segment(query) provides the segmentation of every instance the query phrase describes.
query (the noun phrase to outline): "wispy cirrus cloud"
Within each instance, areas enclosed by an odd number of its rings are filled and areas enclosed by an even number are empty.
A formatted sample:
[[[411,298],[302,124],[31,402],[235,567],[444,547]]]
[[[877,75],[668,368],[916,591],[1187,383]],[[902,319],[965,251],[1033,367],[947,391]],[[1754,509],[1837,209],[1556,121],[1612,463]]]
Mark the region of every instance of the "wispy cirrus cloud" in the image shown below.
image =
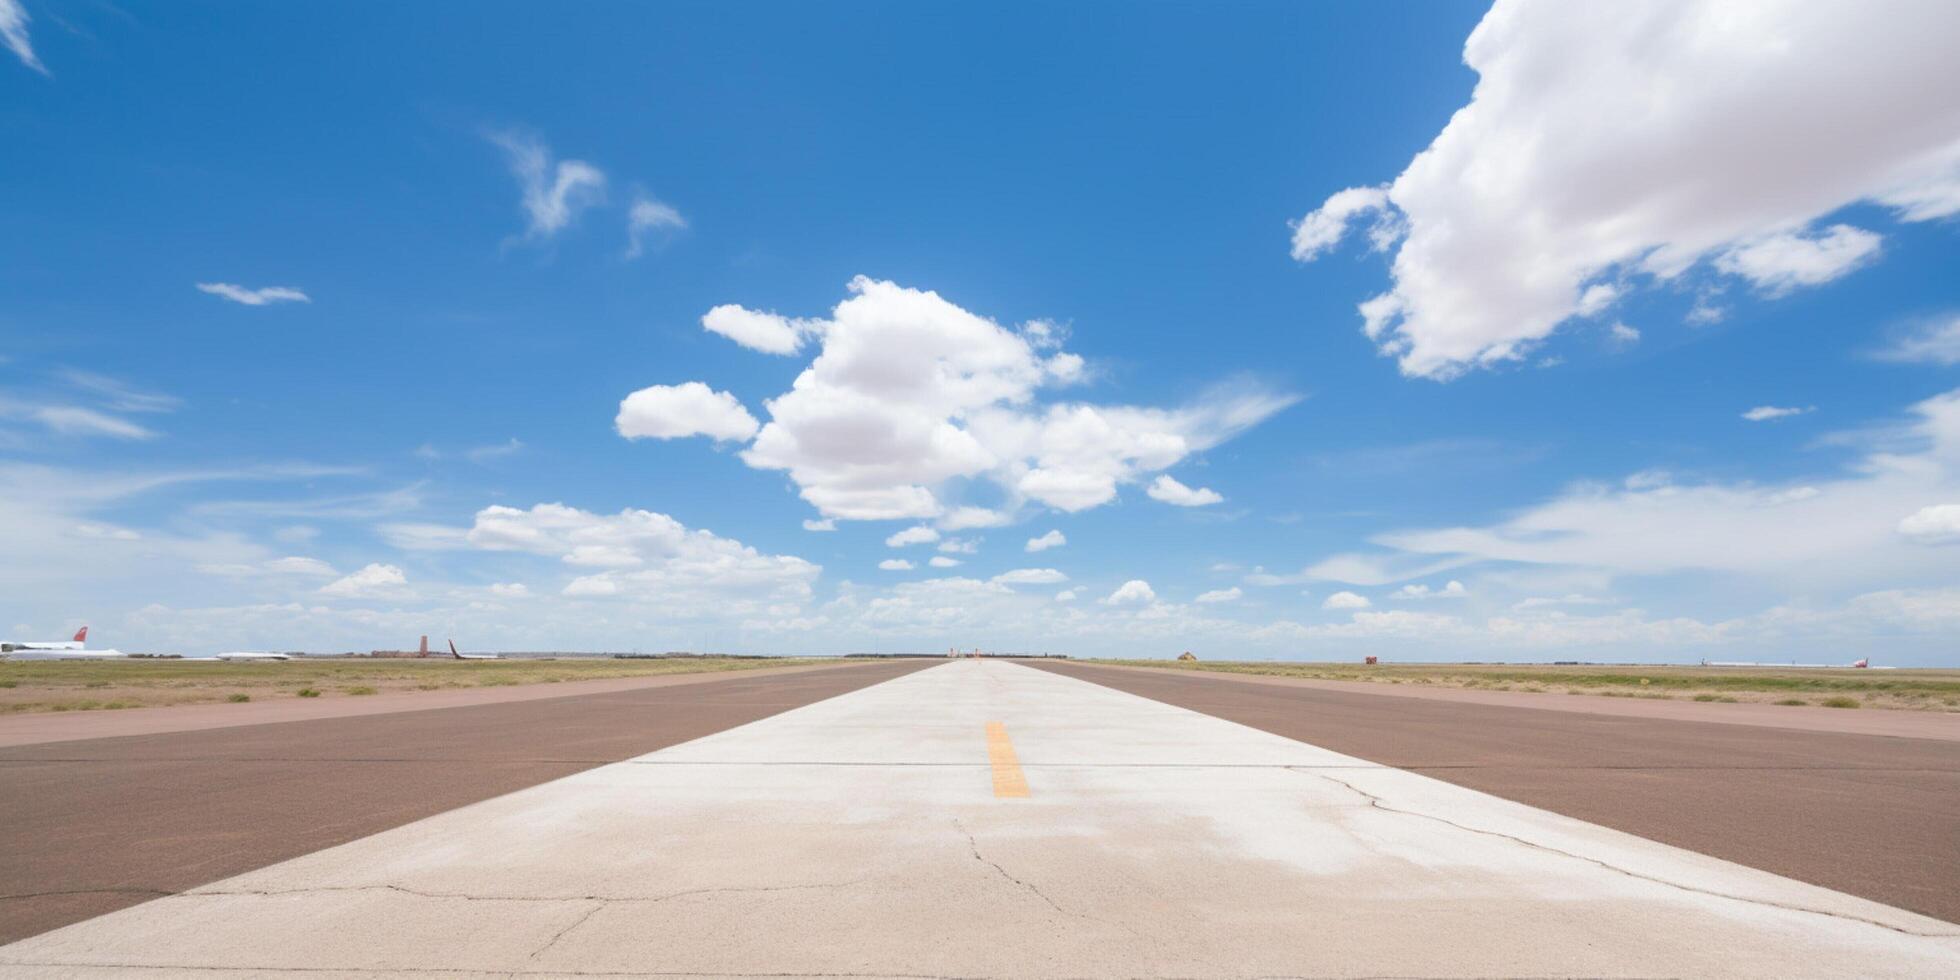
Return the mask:
[[[639,190],[628,210],[628,232],[629,244],[624,257],[630,260],[640,256],[648,239],[660,234],[677,232],[687,228],[687,222],[680,212],[671,206]]]
[[[513,174],[519,182],[521,193],[520,203],[528,222],[522,238],[536,241],[549,239],[573,223],[581,212],[605,201],[607,177],[598,167],[581,160],[572,159],[556,160],[550,148],[537,137],[517,132],[501,132],[490,135],[491,141],[504,150]]]
[[[304,291],[293,287],[277,286],[250,288],[231,283],[211,282],[195,284],[198,290],[241,304],[256,307],[288,302],[310,303],[310,298]]]
[[[28,26],[31,19],[20,0],[0,0],[0,42],[27,67],[44,75],[52,75],[34,51],[29,37]]]

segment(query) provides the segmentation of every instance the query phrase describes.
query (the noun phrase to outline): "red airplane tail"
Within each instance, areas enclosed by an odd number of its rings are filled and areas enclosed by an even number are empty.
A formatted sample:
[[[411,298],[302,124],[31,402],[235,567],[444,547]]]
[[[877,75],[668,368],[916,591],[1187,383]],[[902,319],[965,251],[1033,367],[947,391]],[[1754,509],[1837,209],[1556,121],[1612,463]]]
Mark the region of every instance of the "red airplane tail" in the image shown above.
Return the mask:
[[[88,629],[86,625],[77,631],[73,638],[73,642],[85,642]]]
[[[1854,662],[1851,666],[1855,668],[1869,668],[1869,658],[1863,658]]]

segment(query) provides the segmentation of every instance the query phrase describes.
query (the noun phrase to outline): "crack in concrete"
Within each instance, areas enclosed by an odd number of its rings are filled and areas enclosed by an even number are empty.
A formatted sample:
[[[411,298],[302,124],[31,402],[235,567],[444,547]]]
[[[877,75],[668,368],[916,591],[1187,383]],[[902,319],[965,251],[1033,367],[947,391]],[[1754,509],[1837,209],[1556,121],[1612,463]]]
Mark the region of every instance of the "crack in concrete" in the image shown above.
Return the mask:
[[[1035,884],[1020,878],[1007,871],[1001,864],[984,856],[978,846],[976,837],[961,821],[955,818],[954,825],[966,838],[971,856],[976,860],[988,866],[1003,879],[1025,890],[1039,898],[1052,909],[1063,916],[1095,922],[1119,928],[1140,939],[1147,938],[1135,928],[1124,922],[1106,919],[1086,913],[1071,911],[1061,906]]]
[[[600,911],[608,907],[609,902],[601,902],[594,905],[574,921],[556,933],[540,947],[531,953],[528,959],[534,961],[554,946],[568,934],[582,925]]]
[[[1683,883],[1621,867],[1593,857],[1568,851],[1506,833],[1467,825],[1437,815],[1390,806],[1379,797],[1335,776],[1314,769],[1291,767],[1295,771],[1333,782],[1362,797],[1374,809],[1436,822],[1462,831],[1505,840],[1536,850],[1587,863],[1614,873],[1688,892],[1759,906],[1812,914],[1875,926],[1901,934],[1923,938],[1960,938],[1960,932],[1920,932],[1867,917],[1771,900],[1738,895]]]

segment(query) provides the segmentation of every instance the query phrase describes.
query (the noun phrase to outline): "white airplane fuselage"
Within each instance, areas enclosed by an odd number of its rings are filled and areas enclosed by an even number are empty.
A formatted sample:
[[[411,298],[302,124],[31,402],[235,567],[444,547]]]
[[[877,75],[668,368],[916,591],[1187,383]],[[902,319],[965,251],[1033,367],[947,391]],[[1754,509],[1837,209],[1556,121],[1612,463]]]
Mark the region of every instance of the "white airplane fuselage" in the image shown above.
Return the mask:
[[[0,654],[11,660],[94,660],[123,658],[126,654],[110,649],[87,651],[86,644],[88,628],[84,625],[70,641],[8,641],[0,644]]]
[[[116,650],[54,649],[25,645],[6,644],[4,652],[5,659],[17,661],[64,660],[98,660],[127,658],[126,654]]]

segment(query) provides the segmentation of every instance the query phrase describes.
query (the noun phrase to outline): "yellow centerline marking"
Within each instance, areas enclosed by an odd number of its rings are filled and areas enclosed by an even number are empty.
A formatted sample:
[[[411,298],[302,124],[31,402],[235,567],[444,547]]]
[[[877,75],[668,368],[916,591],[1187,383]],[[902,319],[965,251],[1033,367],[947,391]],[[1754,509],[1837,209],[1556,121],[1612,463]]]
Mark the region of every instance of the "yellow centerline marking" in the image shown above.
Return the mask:
[[[1003,723],[995,721],[986,724],[988,750],[991,763],[994,794],[997,798],[1025,798],[1030,796],[1030,791],[1013,746]]]

